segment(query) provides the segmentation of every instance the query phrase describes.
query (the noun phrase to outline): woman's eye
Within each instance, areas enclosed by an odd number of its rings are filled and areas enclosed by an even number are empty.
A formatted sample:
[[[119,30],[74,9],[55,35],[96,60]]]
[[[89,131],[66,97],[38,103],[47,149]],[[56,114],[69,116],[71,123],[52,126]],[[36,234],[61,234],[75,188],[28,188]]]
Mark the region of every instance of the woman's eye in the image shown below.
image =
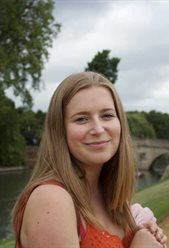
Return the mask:
[[[101,117],[106,120],[111,120],[114,116],[114,114],[106,113],[108,114],[105,114]]]
[[[74,121],[79,124],[83,124],[87,122],[88,120],[88,118],[86,117],[79,117]]]

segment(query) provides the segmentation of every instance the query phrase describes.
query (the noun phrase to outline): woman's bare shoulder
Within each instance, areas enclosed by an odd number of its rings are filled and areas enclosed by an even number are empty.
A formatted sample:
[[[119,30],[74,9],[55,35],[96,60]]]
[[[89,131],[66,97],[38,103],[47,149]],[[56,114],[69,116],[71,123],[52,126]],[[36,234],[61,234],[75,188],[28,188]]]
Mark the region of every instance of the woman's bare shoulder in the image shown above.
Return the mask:
[[[51,195],[53,197],[50,200],[58,201],[59,199],[59,202],[65,201],[69,201],[69,202],[73,203],[72,199],[70,195],[62,186],[54,184],[44,184],[35,188],[31,195],[30,196],[28,203],[29,205],[29,201],[36,203],[38,203],[39,200],[43,201],[47,197],[48,199]]]
[[[72,244],[72,247],[78,247],[78,240],[77,223],[76,214],[73,201],[70,195],[64,188],[57,185],[51,185],[46,184],[38,187],[33,191],[28,201],[25,211],[23,221],[23,231],[26,237],[25,241],[29,244],[28,247],[51,247],[49,248],[58,247],[65,247],[69,244]]]

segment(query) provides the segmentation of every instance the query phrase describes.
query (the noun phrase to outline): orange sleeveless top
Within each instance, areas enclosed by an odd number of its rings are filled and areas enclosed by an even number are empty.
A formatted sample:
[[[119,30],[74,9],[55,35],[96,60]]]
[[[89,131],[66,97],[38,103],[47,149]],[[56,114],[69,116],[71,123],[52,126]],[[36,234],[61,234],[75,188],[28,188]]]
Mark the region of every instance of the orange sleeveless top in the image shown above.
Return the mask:
[[[110,233],[106,231],[93,226],[89,224],[88,223],[85,231],[84,227],[82,223],[80,223],[80,234],[82,239],[80,242],[80,247],[83,248],[125,248],[129,248],[130,245],[133,238],[133,234],[130,232],[128,232],[126,236],[121,240],[119,236],[111,234]]]
[[[88,223],[85,234],[86,235],[82,236],[82,240],[80,242],[80,248],[129,248],[133,237],[134,236],[130,233],[127,234],[124,239],[121,240],[119,236],[110,234],[110,233],[104,230],[102,230],[89,224]]]
[[[84,224],[80,223],[80,230],[79,230],[81,238],[82,238],[80,242],[80,248],[129,248],[130,244],[132,240],[133,236],[131,233],[128,233],[122,241],[117,235],[113,235],[106,231],[93,226],[89,224],[86,225],[86,230],[85,230],[83,225]],[[20,235],[20,233],[23,217],[24,211],[28,200],[30,195],[33,192],[30,192],[28,196],[24,199],[24,203],[20,210],[20,211],[18,219],[18,224],[16,232],[17,236],[18,237],[16,241],[15,248],[24,248],[21,244],[19,239]],[[53,184],[58,185],[62,187],[64,187],[64,185],[53,180],[49,181],[48,181],[41,184]],[[37,185],[36,187],[40,186],[41,185]]]

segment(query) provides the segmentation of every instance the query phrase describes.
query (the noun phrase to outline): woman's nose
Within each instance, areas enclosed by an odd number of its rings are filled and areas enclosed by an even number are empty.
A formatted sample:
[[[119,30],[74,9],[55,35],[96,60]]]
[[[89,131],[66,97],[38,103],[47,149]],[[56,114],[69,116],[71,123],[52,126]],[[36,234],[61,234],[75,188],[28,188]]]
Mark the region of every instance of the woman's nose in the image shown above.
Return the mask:
[[[91,134],[93,135],[98,134],[102,134],[100,133],[104,132],[105,129],[104,128],[103,123],[99,120],[98,120],[94,122],[91,129]]]

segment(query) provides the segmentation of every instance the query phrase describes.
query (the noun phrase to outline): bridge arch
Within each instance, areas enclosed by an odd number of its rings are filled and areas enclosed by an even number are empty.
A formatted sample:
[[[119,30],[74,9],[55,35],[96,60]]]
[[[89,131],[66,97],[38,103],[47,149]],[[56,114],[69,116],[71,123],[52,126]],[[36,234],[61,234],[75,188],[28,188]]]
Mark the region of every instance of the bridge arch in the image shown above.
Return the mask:
[[[169,152],[168,154],[166,153],[164,154],[162,154],[154,159],[150,166],[150,170],[152,171],[160,176],[162,176],[164,173],[167,167],[168,165],[169,167]]]
[[[150,139],[135,139],[134,137],[133,142],[133,146],[135,151],[137,166],[139,170],[149,170],[152,166],[153,162],[159,157],[165,155],[169,156],[169,140]]]

